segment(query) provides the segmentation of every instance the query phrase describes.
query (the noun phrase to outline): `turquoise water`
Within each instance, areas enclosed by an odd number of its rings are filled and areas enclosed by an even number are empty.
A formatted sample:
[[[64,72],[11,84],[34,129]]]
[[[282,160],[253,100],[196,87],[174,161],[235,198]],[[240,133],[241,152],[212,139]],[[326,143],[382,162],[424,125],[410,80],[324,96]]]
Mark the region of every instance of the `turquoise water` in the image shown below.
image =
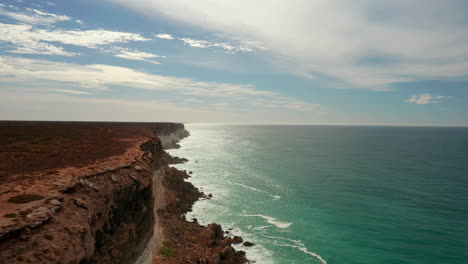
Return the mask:
[[[213,199],[197,202],[187,218],[195,217],[202,223],[216,222],[258,245],[246,250],[247,256],[259,263],[331,263],[360,264],[397,263],[426,264],[439,263],[454,264],[468,263],[468,128],[462,128],[291,126],[290,126],[239,126],[186,124],[192,135],[181,142],[182,149],[170,150],[171,154],[188,158],[189,162],[177,167],[193,171],[191,181],[205,192],[213,194]]]

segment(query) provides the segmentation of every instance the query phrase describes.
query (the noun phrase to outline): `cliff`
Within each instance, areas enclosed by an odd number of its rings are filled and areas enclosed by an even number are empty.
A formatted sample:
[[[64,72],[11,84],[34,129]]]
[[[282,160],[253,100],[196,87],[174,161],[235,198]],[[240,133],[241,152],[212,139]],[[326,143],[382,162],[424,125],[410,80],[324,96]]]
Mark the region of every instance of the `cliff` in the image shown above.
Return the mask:
[[[189,135],[182,124],[166,123],[94,123],[14,122],[1,122],[0,127],[0,161],[0,263],[199,263],[242,263],[246,261],[243,253],[234,251],[231,246],[233,239],[225,238],[219,225],[203,227],[193,222],[187,222],[183,215],[190,209],[192,204],[203,195],[187,181],[187,173],[171,168],[167,164],[186,160],[169,156],[163,148],[177,147],[180,139]]]

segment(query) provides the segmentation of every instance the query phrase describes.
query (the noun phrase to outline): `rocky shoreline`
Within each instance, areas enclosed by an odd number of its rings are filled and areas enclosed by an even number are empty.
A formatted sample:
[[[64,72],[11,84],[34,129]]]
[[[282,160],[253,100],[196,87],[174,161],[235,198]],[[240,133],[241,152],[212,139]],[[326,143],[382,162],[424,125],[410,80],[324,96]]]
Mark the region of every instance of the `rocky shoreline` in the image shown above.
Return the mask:
[[[165,176],[163,180],[166,190],[167,205],[165,209],[159,209],[157,212],[163,232],[164,241],[157,254],[153,258],[153,263],[202,263],[211,264],[226,263],[233,264],[247,263],[245,256],[245,252],[233,250],[232,244],[238,242],[226,236],[220,225],[216,224],[211,224],[207,226],[199,225],[196,220],[190,222],[184,217],[185,213],[191,210],[193,203],[202,197],[207,197],[190,183],[184,180],[190,177],[186,171],[181,171],[171,167],[165,167]]]
[[[9,162],[0,164],[0,263],[134,263],[137,259],[141,260],[144,253],[148,255],[141,263],[248,263],[244,252],[234,250],[231,245],[239,240],[226,237],[220,225],[212,224],[207,227],[186,220],[184,215],[203,194],[189,182],[185,181],[189,176],[186,172],[177,170],[168,165],[188,161],[182,158],[172,157],[162,147],[178,147],[178,141],[188,135],[182,124],[164,123],[112,123],[0,122],[0,145],[4,151],[0,153],[2,160]],[[13,155],[15,160],[7,160]]]

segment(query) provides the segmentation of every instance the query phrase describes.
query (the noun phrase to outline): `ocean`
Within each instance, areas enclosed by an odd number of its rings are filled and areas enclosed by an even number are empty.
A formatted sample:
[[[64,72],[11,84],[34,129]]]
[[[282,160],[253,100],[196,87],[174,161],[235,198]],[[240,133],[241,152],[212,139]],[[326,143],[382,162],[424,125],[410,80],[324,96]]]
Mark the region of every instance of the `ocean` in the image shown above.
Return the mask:
[[[173,155],[188,158],[189,162],[175,167],[193,172],[190,181],[204,192],[213,194],[213,199],[198,201],[187,218],[197,218],[201,224],[218,223],[226,230],[232,227],[232,233],[256,244],[252,248],[236,247],[247,252],[247,257],[259,264],[293,264],[312,263],[377,264],[381,263],[396,264],[468,264],[468,128],[329,126],[231,125],[185,124],[192,135],[181,142],[182,148],[168,151]]]

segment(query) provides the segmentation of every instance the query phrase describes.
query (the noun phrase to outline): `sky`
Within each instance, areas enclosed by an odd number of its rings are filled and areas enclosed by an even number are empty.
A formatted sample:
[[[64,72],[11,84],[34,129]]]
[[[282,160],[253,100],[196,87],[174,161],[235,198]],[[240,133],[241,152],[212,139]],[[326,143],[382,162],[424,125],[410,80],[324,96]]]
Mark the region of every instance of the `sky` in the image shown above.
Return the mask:
[[[468,3],[464,0],[358,0],[354,1],[336,0],[111,0],[50,1],[0,0],[0,120],[148,121],[293,124],[462,126],[468,126]]]

